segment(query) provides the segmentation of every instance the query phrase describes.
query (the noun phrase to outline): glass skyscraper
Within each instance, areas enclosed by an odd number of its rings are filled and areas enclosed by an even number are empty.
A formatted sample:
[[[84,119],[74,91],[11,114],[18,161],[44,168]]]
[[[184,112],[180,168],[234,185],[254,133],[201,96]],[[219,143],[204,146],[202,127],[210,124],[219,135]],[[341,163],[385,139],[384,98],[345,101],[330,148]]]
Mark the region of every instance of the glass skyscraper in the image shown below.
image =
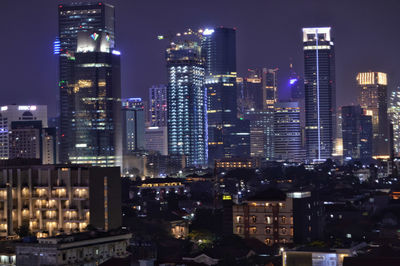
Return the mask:
[[[122,100],[122,124],[123,154],[127,154],[136,151],[145,149],[145,110],[144,103],[141,98],[129,98]]]
[[[207,100],[204,82],[205,75],[204,60],[202,54],[201,47],[198,42],[186,40],[180,41],[172,42],[166,51],[166,55],[168,76],[167,97],[168,131],[168,151],[169,155],[185,155],[187,159],[187,166],[199,167],[206,166],[208,162],[207,112]]]
[[[104,32],[103,38],[108,42],[107,46],[112,50],[115,46],[115,24],[114,7],[108,4],[101,2],[95,3],[83,3],[63,4],[58,6],[58,16],[59,34],[56,47],[55,52],[59,57],[59,92],[60,140],[60,162],[67,162],[69,159],[69,155],[74,148],[72,127],[73,119],[72,115],[74,111],[73,106],[75,80],[74,75],[77,46],[77,38],[79,32],[86,32],[95,33],[94,38]]]
[[[400,87],[398,87],[393,91],[391,92],[389,105],[388,112],[389,118],[390,116],[391,123],[393,126],[393,144],[394,154],[396,157],[400,156]]]
[[[149,118],[150,126],[153,127],[166,127],[167,125],[167,89],[165,85],[155,85],[150,88],[149,89],[149,99],[150,103],[149,110]]]
[[[311,162],[320,162],[324,161],[332,156],[334,138],[335,140],[336,116],[335,60],[334,45],[331,36],[331,27],[325,27],[323,28],[303,28],[304,71],[305,104],[306,126],[306,149],[307,159]]]
[[[213,29],[206,29],[203,31],[202,46],[202,51],[205,61],[207,97],[208,101],[208,125],[209,149],[210,163],[215,159],[228,157],[245,157],[249,156],[249,135],[245,135],[249,130],[248,122],[239,121],[237,117],[237,97],[236,93],[237,87],[236,80],[237,76],[236,69],[236,29],[222,27],[218,27]]]

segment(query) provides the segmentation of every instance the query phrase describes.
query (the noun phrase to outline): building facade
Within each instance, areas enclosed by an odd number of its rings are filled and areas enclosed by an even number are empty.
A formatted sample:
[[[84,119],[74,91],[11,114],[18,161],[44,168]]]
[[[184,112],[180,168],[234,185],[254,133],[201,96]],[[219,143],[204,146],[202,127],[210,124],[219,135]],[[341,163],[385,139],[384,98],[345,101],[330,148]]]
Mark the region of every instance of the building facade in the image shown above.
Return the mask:
[[[391,153],[389,120],[388,116],[387,85],[387,74],[380,72],[364,72],[362,73],[358,73],[357,77],[357,81],[359,92],[359,104],[365,111],[367,115],[372,116],[373,134],[373,154],[374,158],[388,159]]]
[[[304,69],[304,76],[306,128],[305,127],[306,139],[306,147],[307,159],[311,162],[320,162],[324,161],[332,156],[333,148],[333,143],[335,138],[336,116],[336,96],[335,73],[335,61],[334,44],[331,35],[331,27],[323,28],[303,28]]]
[[[58,55],[59,63],[59,95],[60,137],[60,161],[65,162],[70,161],[69,157],[74,146],[73,118],[74,106],[76,79],[73,74],[76,73],[75,64],[79,31],[80,32],[88,32],[93,35],[93,38],[97,40],[100,33],[103,33],[101,39],[107,42],[107,49],[104,47],[101,52],[105,52],[108,48],[113,49],[115,45],[115,20],[114,7],[108,4],[101,2],[95,3],[82,3],[62,4],[58,6],[58,24],[59,34],[54,52]],[[84,64],[103,64],[106,62],[98,62],[92,61]]]
[[[162,155],[168,155],[168,132],[167,127],[163,126],[165,127],[147,127],[145,133],[145,148],[147,151],[154,152],[158,152]]]
[[[279,161],[302,162],[303,160],[302,144],[301,133],[300,108],[298,102],[281,102],[275,104],[274,121],[274,158]]]
[[[197,167],[208,165],[208,141],[207,130],[208,126],[207,119],[207,100],[204,82],[205,73],[204,64],[204,60],[201,53],[201,47],[197,41],[179,41],[176,43],[171,43],[166,52],[167,68],[169,81],[167,89],[168,123],[168,151],[169,155],[183,155],[187,156],[187,165]]]
[[[0,235],[4,237],[14,235],[17,228],[25,224],[29,225],[30,231],[39,237],[55,235],[60,232],[67,232],[84,231],[89,224],[106,230],[117,228],[122,224],[120,193],[121,188],[120,172],[119,168],[108,168],[62,165],[25,165],[23,166],[0,166]]]

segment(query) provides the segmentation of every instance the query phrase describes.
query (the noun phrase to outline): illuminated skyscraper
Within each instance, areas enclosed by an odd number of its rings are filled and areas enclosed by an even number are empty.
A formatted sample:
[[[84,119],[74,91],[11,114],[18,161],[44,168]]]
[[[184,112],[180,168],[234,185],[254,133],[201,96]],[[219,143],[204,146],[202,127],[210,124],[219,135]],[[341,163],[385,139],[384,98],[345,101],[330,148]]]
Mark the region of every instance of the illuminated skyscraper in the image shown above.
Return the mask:
[[[167,125],[167,89],[165,85],[156,85],[149,88],[149,99],[150,103],[149,110],[149,114],[150,126],[153,127],[166,127]]]
[[[236,69],[236,30],[231,28],[218,27],[214,29],[206,29],[203,31],[202,46],[202,50],[206,66],[206,81],[208,104],[208,127],[209,151],[210,161],[226,157],[244,157],[249,156],[249,138],[242,134],[248,132],[248,124],[243,121],[239,121],[237,117],[237,97],[236,93],[237,87],[236,80],[237,76]]]
[[[201,46],[195,41],[182,41],[172,42],[166,51],[167,68],[169,81],[167,89],[168,137],[168,151],[169,155],[183,155],[187,156],[187,166],[206,166],[208,162],[207,112],[207,100],[204,82],[205,73],[204,64],[204,60],[201,53]]]
[[[342,125],[343,147],[343,157],[344,161],[353,160],[359,160],[364,163],[369,163],[372,158],[372,117],[365,115],[363,109],[359,106],[342,106]]]
[[[70,143],[68,155],[69,159],[72,163],[97,165],[102,166],[120,166],[122,153],[121,116],[121,95],[120,72],[120,52],[111,49],[112,44],[106,33],[98,32],[80,32],[78,35],[77,49],[74,55],[73,71],[73,77],[74,83],[69,90],[71,101],[71,114],[68,114],[71,118],[70,130],[72,135],[68,142]]]
[[[365,111],[367,115],[372,116],[373,134],[373,156],[376,158],[387,158],[391,155],[389,123],[387,108],[388,107],[387,100],[387,74],[379,72],[364,72],[358,74],[357,77],[358,88],[360,91],[359,104]]]
[[[274,156],[275,160],[282,161],[300,162],[303,161],[303,155],[301,143],[300,109],[297,102],[281,102],[275,104],[274,123]]]
[[[54,47],[54,52],[59,55],[59,87],[60,91],[59,95],[60,105],[60,161],[64,163],[68,161],[69,154],[74,147],[72,142],[73,136],[72,128],[73,100],[73,90],[75,86],[74,71],[75,54],[77,49],[77,38],[79,32],[85,32],[96,33],[95,38],[104,32],[103,37],[108,43],[108,48],[113,49],[115,45],[115,39],[114,35],[115,29],[114,7],[108,4],[101,2],[95,3],[76,3],[65,5],[58,5],[58,17],[59,35]]]
[[[305,102],[306,128],[306,149],[307,159],[312,162],[321,162],[331,157],[333,149],[333,144],[335,137],[336,113],[335,63],[334,45],[331,36],[331,28],[327,27],[323,28],[303,28],[304,70]]]
[[[389,117],[392,125],[393,127],[393,147],[395,156],[398,157],[400,156],[400,87],[398,87],[393,91],[391,92],[389,105],[388,112]]]

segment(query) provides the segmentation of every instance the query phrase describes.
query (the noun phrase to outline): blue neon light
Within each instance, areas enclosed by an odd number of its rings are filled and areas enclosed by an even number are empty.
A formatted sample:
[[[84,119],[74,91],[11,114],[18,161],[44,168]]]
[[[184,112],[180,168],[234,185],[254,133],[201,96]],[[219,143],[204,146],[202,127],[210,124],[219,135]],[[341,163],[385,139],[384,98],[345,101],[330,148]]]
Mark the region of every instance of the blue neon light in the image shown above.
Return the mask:
[[[298,79],[296,78],[292,79],[289,80],[290,85],[292,85],[298,81]]]

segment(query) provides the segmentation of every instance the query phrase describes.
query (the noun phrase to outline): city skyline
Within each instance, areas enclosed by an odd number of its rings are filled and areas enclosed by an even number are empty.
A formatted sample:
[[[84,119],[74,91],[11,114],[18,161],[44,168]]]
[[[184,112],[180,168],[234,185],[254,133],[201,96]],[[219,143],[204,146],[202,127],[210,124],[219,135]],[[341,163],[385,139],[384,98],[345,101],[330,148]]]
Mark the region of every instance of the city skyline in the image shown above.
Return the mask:
[[[165,83],[167,79],[164,68],[165,64],[163,60],[165,43],[157,41],[156,35],[180,31],[189,27],[195,29],[206,26],[224,26],[237,28],[237,41],[238,75],[243,77],[246,69],[256,67],[279,67],[278,78],[280,96],[287,94],[285,82],[289,76],[289,57],[293,58],[294,70],[303,75],[301,32],[302,27],[317,26],[331,26],[333,31],[336,52],[337,106],[355,104],[357,92],[355,82],[356,73],[371,70],[389,73],[389,91],[397,86],[400,74],[395,73],[396,63],[400,58],[393,52],[399,37],[389,33],[390,27],[396,20],[395,11],[400,4],[395,1],[387,1],[383,4],[370,1],[354,1],[344,4],[308,1],[292,4],[268,2],[252,6],[229,2],[229,12],[222,12],[228,2],[222,1],[217,3],[206,2],[195,11],[188,9],[190,5],[179,1],[174,1],[173,10],[163,13],[165,3],[148,2],[144,3],[124,3],[116,1],[105,1],[115,6],[117,17],[116,35],[118,39],[117,44],[122,54],[122,87],[123,97],[147,97],[148,88],[155,84]],[[39,3],[32,3],[25,1],[6,1],[0,12],[0,23],[9,27],[3,30],[8,41],[0,44],[0,48],[7,52],[4,56],[0,71],[4,86],[8,93],[0,101],[1,106],[12,103],[23,104],[49,104],[49,116],[56,116],[57,68],[57,59],[52,53],[52,44],[57,34],[56,11],[58,3],[68,3],[72,1],[61,1],[55,2],[46,0]],[[367,20],[373,13],[375,17],[385,17],[385,20],[376,19],[381,23]],[[385,36],[386,43],[379,43],[380,36]],[[29,48],[25,49],[23,42],[30,40]],[[286,24],[281,19],[282,13],[288,18]],[[14,11],[23,4],[23,8],[20,13]],[[364,36],[369,36],[369,42],[362,42]],[[250,11],[243,14],[241,7],[245,7]],[[17,100],[20,94],[26,95],[23,100]],[[180,14],[179,19],[174,18],[173,14]],[[17,22],[8,26],[11,19]],[[37,22],[30,25],[32,18]],[[32,10],[38,12],[28,12],[24,10]],[[321,10],[316,16],[315,10]],[[166,24],[164,16],[169,18]],[[301,6],[303,11],[297,12]],[[23,28],[24,34],[19,34]],[[36,63],[41,62],[40,68]]]

